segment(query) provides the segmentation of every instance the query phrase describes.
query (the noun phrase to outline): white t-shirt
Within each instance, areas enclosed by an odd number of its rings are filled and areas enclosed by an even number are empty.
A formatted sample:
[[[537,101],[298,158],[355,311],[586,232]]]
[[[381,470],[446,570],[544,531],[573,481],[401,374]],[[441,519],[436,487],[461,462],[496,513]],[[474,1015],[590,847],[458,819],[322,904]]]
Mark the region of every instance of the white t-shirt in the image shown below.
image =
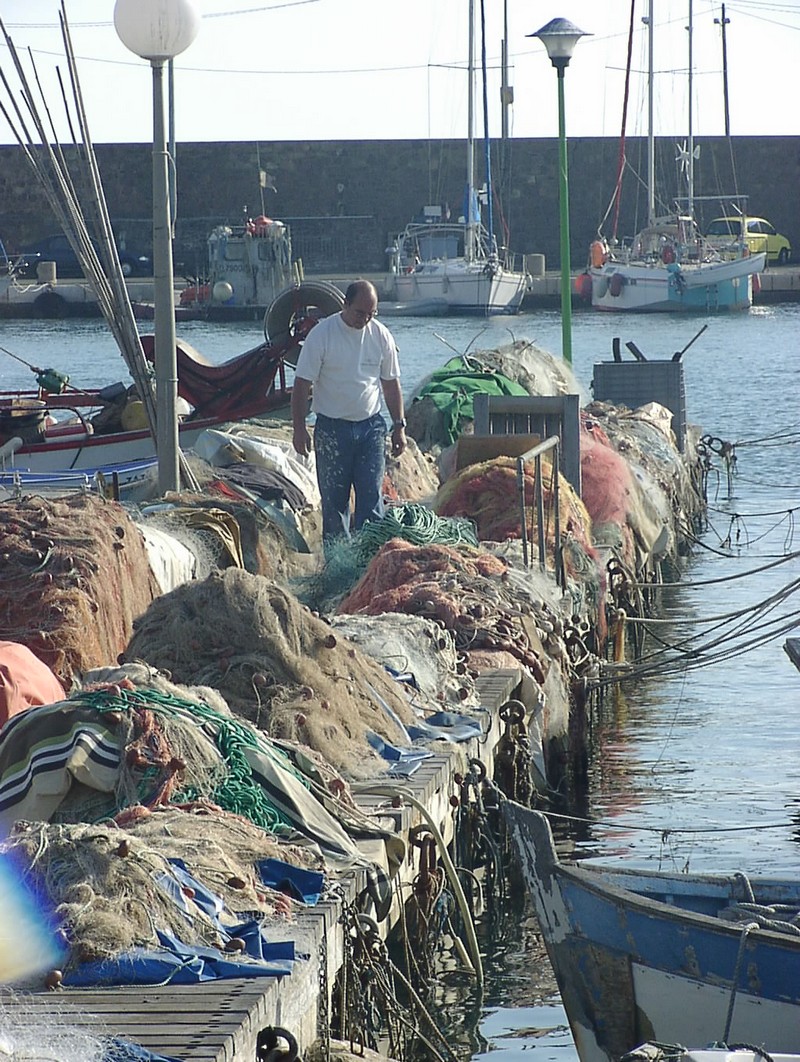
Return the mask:
[[[380,380],[397,379],[400,375],[397,346],[389,330],[373,317],[362,329],[349,327],[338,313],[321,320],[313,327],[305,340],[297,362],[296,375],[312,382],[312,412],[333,418],[354,421],[364,420],[380,412],[382,395]]]

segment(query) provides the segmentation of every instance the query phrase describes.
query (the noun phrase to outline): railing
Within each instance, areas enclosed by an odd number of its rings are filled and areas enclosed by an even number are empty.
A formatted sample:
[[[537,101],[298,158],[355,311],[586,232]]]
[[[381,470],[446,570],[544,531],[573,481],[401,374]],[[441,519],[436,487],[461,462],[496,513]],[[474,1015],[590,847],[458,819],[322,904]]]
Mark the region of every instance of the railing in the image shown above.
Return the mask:
[[[552,450],[552,500],[554,515],[554,569],[556,580],[561,589],[566,589],[566,583],[561,544],[559,475],[560,457],[560,440],[558,436],[550,436],[521,455],[517,459],[517,479],[519,496],[523,561],[526,568],[530,567],[525,494],[525,463],[533,459],[535,467],[534,502],[536,509],[536,517],[539,563],[544,571],[546,568],[546,536],[542,474],[542,456]]]

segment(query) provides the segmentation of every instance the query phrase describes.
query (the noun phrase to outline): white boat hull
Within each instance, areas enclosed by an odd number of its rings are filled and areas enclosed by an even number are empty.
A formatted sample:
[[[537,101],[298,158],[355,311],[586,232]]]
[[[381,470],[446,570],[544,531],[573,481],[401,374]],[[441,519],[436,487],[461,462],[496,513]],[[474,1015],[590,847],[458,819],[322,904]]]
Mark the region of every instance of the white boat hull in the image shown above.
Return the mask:
[[[10,478],[15,471],[40,475],[49,474],[84,473],[89,479],[98,469],[107,473],[118,471],[122,483],[130,476],[141,476],[141,462],[153,461],[157,454],[152,436],[145,429],[104,436],[79,433],[56,442],[26,445],[9,455],[0,465],[0,472]],[[210,426],[219,427],[219,421],[204,420],[182,425],[179,430],[179,444],[182,449],[191,449],[200,433]]]
[[[469,263],[458,259],[439,262],[425,262],[414,271],[397,277],[396,286],[397,301],[406,305],[427,304],[437,301],[447,308],[447,312],[481,315],[517,314],[528,286],[528,275],[497,268],[493,274],[484,262]]]
[[[589,270],[592,284],[592,306],[596,309],[619,312],[716,312],[750,308],[752,304],[753,288],[753,275],[764,269],[766,255],[760,254],[732,260],[697,264],[620,262],[611,261]]]

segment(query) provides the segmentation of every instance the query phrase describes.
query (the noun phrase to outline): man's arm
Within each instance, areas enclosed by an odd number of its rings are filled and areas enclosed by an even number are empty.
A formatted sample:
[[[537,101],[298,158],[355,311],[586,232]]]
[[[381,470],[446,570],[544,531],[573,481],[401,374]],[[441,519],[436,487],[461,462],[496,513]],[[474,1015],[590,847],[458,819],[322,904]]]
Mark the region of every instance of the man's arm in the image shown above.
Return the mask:
[[[386,405],[392,421],[391,435],[393,456],[398,456],[405,450],[407,443],[405,432],[404,405],[401,387],[399,378],[380,380]]]
[[[310,380],[295,376],[292,389],[291,408],[293,428],[293,447],[300,456],[307,456],[311,450],[311,438],[306,425],[306,419],[308,412],[308,407],[312,384]]]

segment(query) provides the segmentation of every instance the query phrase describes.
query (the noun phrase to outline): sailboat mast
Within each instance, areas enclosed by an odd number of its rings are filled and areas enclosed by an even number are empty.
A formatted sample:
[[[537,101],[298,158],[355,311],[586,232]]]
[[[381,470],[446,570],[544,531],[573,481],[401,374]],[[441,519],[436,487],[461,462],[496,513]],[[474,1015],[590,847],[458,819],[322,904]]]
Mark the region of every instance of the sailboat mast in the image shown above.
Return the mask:
[[[475,199],[474,184],[474,107],[475,85],[475,11],[474,0],[469,0],[468,69],[468,125],[467,148],[467,171],[465,214],[466,225],[465,236],[465,257],[467,261],[473,261],[476,238],[473,204]]]
[[[689,0],[688,21],[688,155],[687,180],[687,197],[688,201],[687,212],[690,216],[694,216],[694,145],[693,122],[693,1]]]
[[[649,0],[648,9],[648,14],[646,19],[648,32],[648,127],[647,150],[647,163],[648,225],[652,226],[655,221],[655,150],[654,127],[654,59],[653,55],[654,33],[654,0]]]
[[[484,130],[484,154],[486,177],[485,185],[487,202],[486,207],[486,227],[488,235],[488,243],[487,250],[489,254],[494,254],[493,203],[491,145],[489,123],[487,63],[486,50],[485,0],[480,0],[481,30],[481,74]]]

